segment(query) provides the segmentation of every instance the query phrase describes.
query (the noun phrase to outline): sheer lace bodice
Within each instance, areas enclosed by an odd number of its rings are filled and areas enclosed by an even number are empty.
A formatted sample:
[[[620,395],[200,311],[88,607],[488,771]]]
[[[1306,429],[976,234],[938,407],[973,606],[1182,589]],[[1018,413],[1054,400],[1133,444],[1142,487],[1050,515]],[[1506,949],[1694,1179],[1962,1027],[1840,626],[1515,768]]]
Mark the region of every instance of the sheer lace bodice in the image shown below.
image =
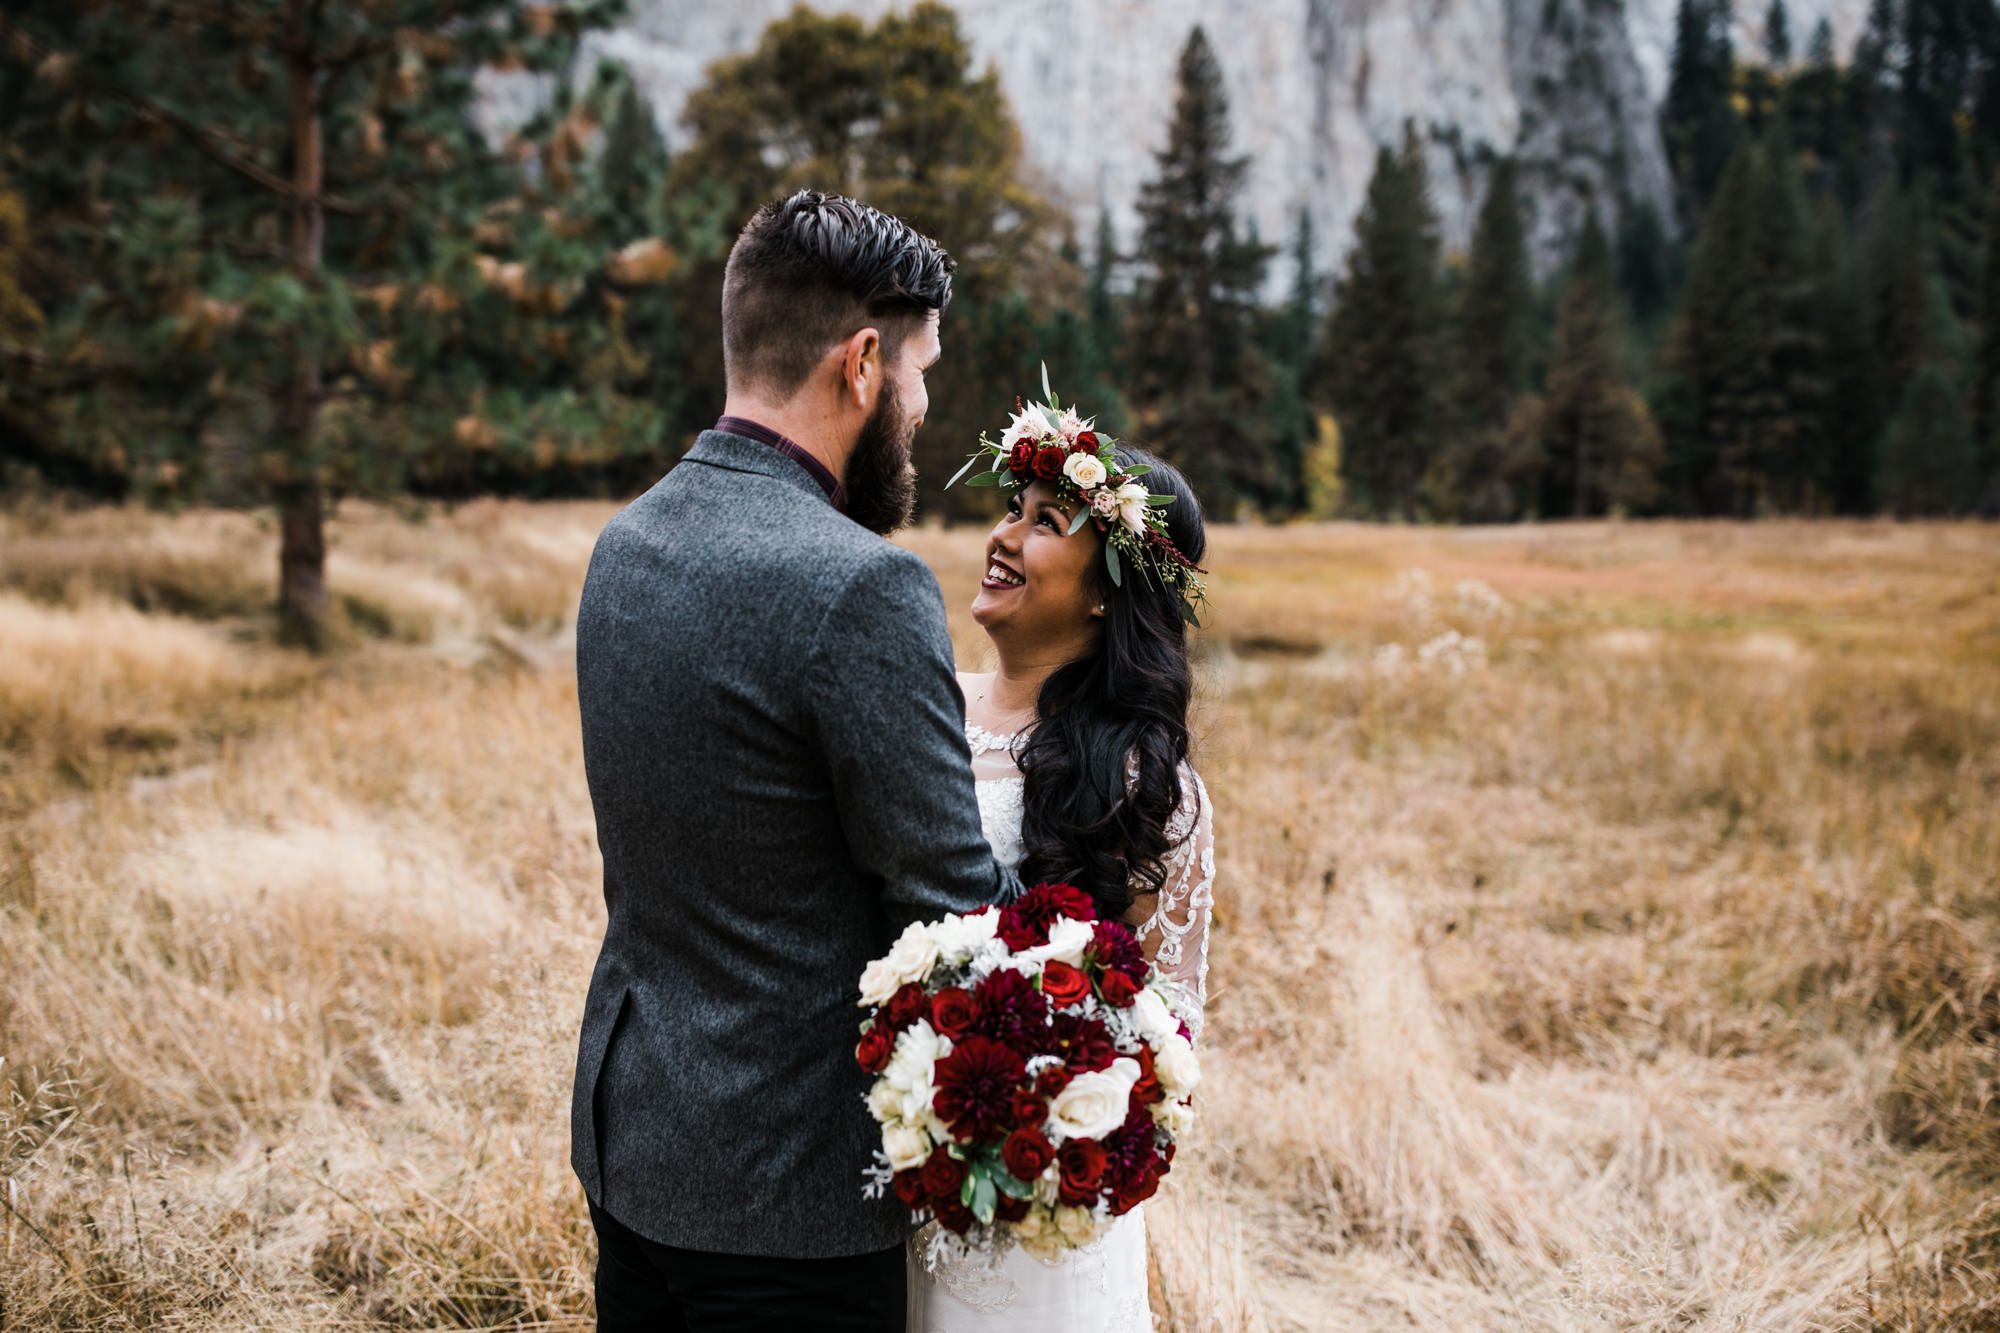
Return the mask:
[[[1212,812],[1205,786],[1191,765],[1181,764],[1182,800],[1166,831],[1172,848],[1166,862],[1167,877],[1148,915],[1135,931],[1160,974],[1176,982],[1191,1002],[1188,1023],[1198,1041],[1206,997],[1208,925],[1212,915],[1215,870]],[[1013,758],[1019,735],[1000,735],[968,723],[965,731],[971,752],[984,831],[997,859],[1017,868],[1025,854],[1022,827],[1025,782]]]

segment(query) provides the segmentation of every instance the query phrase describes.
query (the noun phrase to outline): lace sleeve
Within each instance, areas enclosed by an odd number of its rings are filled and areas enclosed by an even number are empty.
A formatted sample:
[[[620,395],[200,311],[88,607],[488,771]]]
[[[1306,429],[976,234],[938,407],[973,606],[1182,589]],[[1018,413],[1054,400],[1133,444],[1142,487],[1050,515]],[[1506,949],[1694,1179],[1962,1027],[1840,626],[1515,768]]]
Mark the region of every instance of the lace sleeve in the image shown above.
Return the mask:
[[[1193,1036],[1199,1040],[1207,995],[1208,929],[1212,913],[1215,870],[1212,810],[1204,784],[1192,768],[1184,763],[1180,771],[1184,795],[1167,832],[1173,847],[1167,858],[1167,875],[1150,916],[1138,929],[1138,938],[1160,974],[1180,985],[1189,1002],[1185,1016]]]

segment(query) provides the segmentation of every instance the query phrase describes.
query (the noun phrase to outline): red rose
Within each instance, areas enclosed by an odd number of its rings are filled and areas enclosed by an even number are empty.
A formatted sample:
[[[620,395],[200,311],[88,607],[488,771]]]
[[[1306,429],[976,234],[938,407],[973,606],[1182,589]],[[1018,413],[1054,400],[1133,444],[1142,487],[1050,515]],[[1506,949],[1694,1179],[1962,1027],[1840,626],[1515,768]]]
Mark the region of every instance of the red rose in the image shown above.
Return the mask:
[[[1148,1105],[1163,1101],[1165,1097],[1164,1091],[1157,1079],[1153,1053],[1150,1048],[1142,1045],[1137,1058],[1141,1072],[1132,1090],[1132,1100],[1135,1105]]]
[[[1030,1182],[1039,1177],[1056,1155],[1056,1149],[1038,1128],[1022,1128],[1014,1131],[1002,1145],[1002,1159],[1009,1172],[1024,1182]]]
[[[918,1021],[928,1019],[931,1015],[930,998],[917,983],[906,983],[893,995],[885,1008],[885,1014],[892,1029],[899,1031],[912,1026]]]
[[[1026,1199],[1017,1199],[1001,1194],[996,1201],[996,1214],[999,1220],[1009,1223],[1017,1223],[1025,1219],[1030,1209],[1032,1200]]]
[[[1034,458],[1033,467],[1035,476],[1046,481],[1053,481],[1062,476],[1067,456],[1065,450],[1059,446],[1047,446],[1037,450]]]
[[[1149,1166],[1114,1188],[1111,1211],[1115,1215],[1123,1215],[1149,1198],[1157,1191],[1160,1174],[1156,1166]]]
[[[879,1074],[887,1065],[893,1052],[896,1034],[887,1024],[878,1022],[871,1025],[861,1036],[856,1052],[857,1061],[862,1069],[871,1074]]]
[[[1022,1091],[1015,1094],[1013,1110],[1015,1125],[1024,1128],[1040,1128],[1045,1122],[1047,1115],[1047,1106],[1043,1100],[1032,1092]]]
[[[1082,1205],[1094,1202],[1106,1163],[1105,1149],[1099,1143],[1085,1139],[1071,1139],[1065,1143],[1059,1153],[1060,1173],[1059,1199],[1063,1204]]]
[[[940,990],[932,999],[932,1026],[942,1035],[956,1041],[965,1036],[971,1029],[977,1015],[976,1007],[972,994],[961,988],[951,987]]]
[[[1020,951],[1047,943],[1049,928],[1056,919],[1095,920],[1095,909],[1088,895],[1069,884],[1038,884],[1001,911],[998,934],[1010,950]]]
[[[895,1174],[892,1180],[892,1186],[897,1198],[908,1208],[914,1211],[919,1209],[925,1204],[925,1192],[922,1180],[922,1171],[917,1168],[910,1168]]]
[[[1044,1069],[1037,1075],[1035,1085],[1036,1090],[1041,1096],[1053,1099],[1071,1082],[1072,1075],[1066,1067],[1057,1066]]]
[[[1090,995],[1091,989],[1089,979],[1085,973],[1058,960],[1052,960],[1045,964],[1042,976],[1042,992],[1058,1008],[1080,1003]]]
[[[934,1201],[947,1198],[956,1200],[966,1175],[965,1165],[952,1156],[945,1147],[939,1145],[921,1167],[921,1182],[924,1193]]]
[[[1036,452],[1036,446],[1030,441],[1022,438],[1013,447],[1007,463],[1011,472],[1018,477],[1024,478],[1033,472]]]
[[[1086,453],[1095,454],[1099,446],[1098,438],[1094,432],[1086,430],[1078,434],[1072,444],[1071,453]]]
[[[933,1200],[933,1210],[941,1226],[957,1235],[964,1235],[976,1221],[975,1214],[955,1196],[948,1199]]]
[[[1141,987],[1128,973],[1108,968],[1102,975],[1098,987],[1099,992],[1105,1002],[1113,1007],[1122,1008],[1132,1006]]]

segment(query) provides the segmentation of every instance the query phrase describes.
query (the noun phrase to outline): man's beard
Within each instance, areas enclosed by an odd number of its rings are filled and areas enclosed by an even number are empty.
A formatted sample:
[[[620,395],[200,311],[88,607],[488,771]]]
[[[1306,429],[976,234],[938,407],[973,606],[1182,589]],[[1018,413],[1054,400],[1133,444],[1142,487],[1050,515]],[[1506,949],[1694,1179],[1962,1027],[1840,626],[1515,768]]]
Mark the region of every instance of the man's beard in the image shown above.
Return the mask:
[[[916,474],[911,456],[915,429],[904,417],[893,383],[885,381],[876,408],[863,425],[847,466],[844,482],[847,516],[874,532],[885,536],[909,524],[916,500]]]

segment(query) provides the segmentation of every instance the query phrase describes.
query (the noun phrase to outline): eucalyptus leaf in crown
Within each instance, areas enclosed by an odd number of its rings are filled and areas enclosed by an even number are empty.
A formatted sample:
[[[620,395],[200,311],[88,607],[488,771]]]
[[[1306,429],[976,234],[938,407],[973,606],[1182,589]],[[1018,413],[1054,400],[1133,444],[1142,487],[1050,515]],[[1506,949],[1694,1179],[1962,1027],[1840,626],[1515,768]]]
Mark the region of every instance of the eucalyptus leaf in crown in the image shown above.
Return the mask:
[[[1105,534],[1104,554],[1111,583],[1122,588],[1127,565],[1176,594],[1184,621],[1199,628],[1196,606],[1205,602],[1204,572],[1177,549],[1168,533],[1164,511],[1177,497],[1151,494],[1140,479],[1152,471],[1147,465],[1123,465],[1117,455],[1117,440],[1094,429],[1094,418],[1083,419],[1072,406],[1064,409],[1050,387],[1045,363],[1042,368],[1043,402],[1023,405],[1017,397],[1015,412],[998,443],[981,434],[978,448],[947,486],[963,481],[969,486],[1024,486],[1038,479],[1053,484],[1064,501],[1078,504],[1069,531],[1072,535],[1088,521]]]

